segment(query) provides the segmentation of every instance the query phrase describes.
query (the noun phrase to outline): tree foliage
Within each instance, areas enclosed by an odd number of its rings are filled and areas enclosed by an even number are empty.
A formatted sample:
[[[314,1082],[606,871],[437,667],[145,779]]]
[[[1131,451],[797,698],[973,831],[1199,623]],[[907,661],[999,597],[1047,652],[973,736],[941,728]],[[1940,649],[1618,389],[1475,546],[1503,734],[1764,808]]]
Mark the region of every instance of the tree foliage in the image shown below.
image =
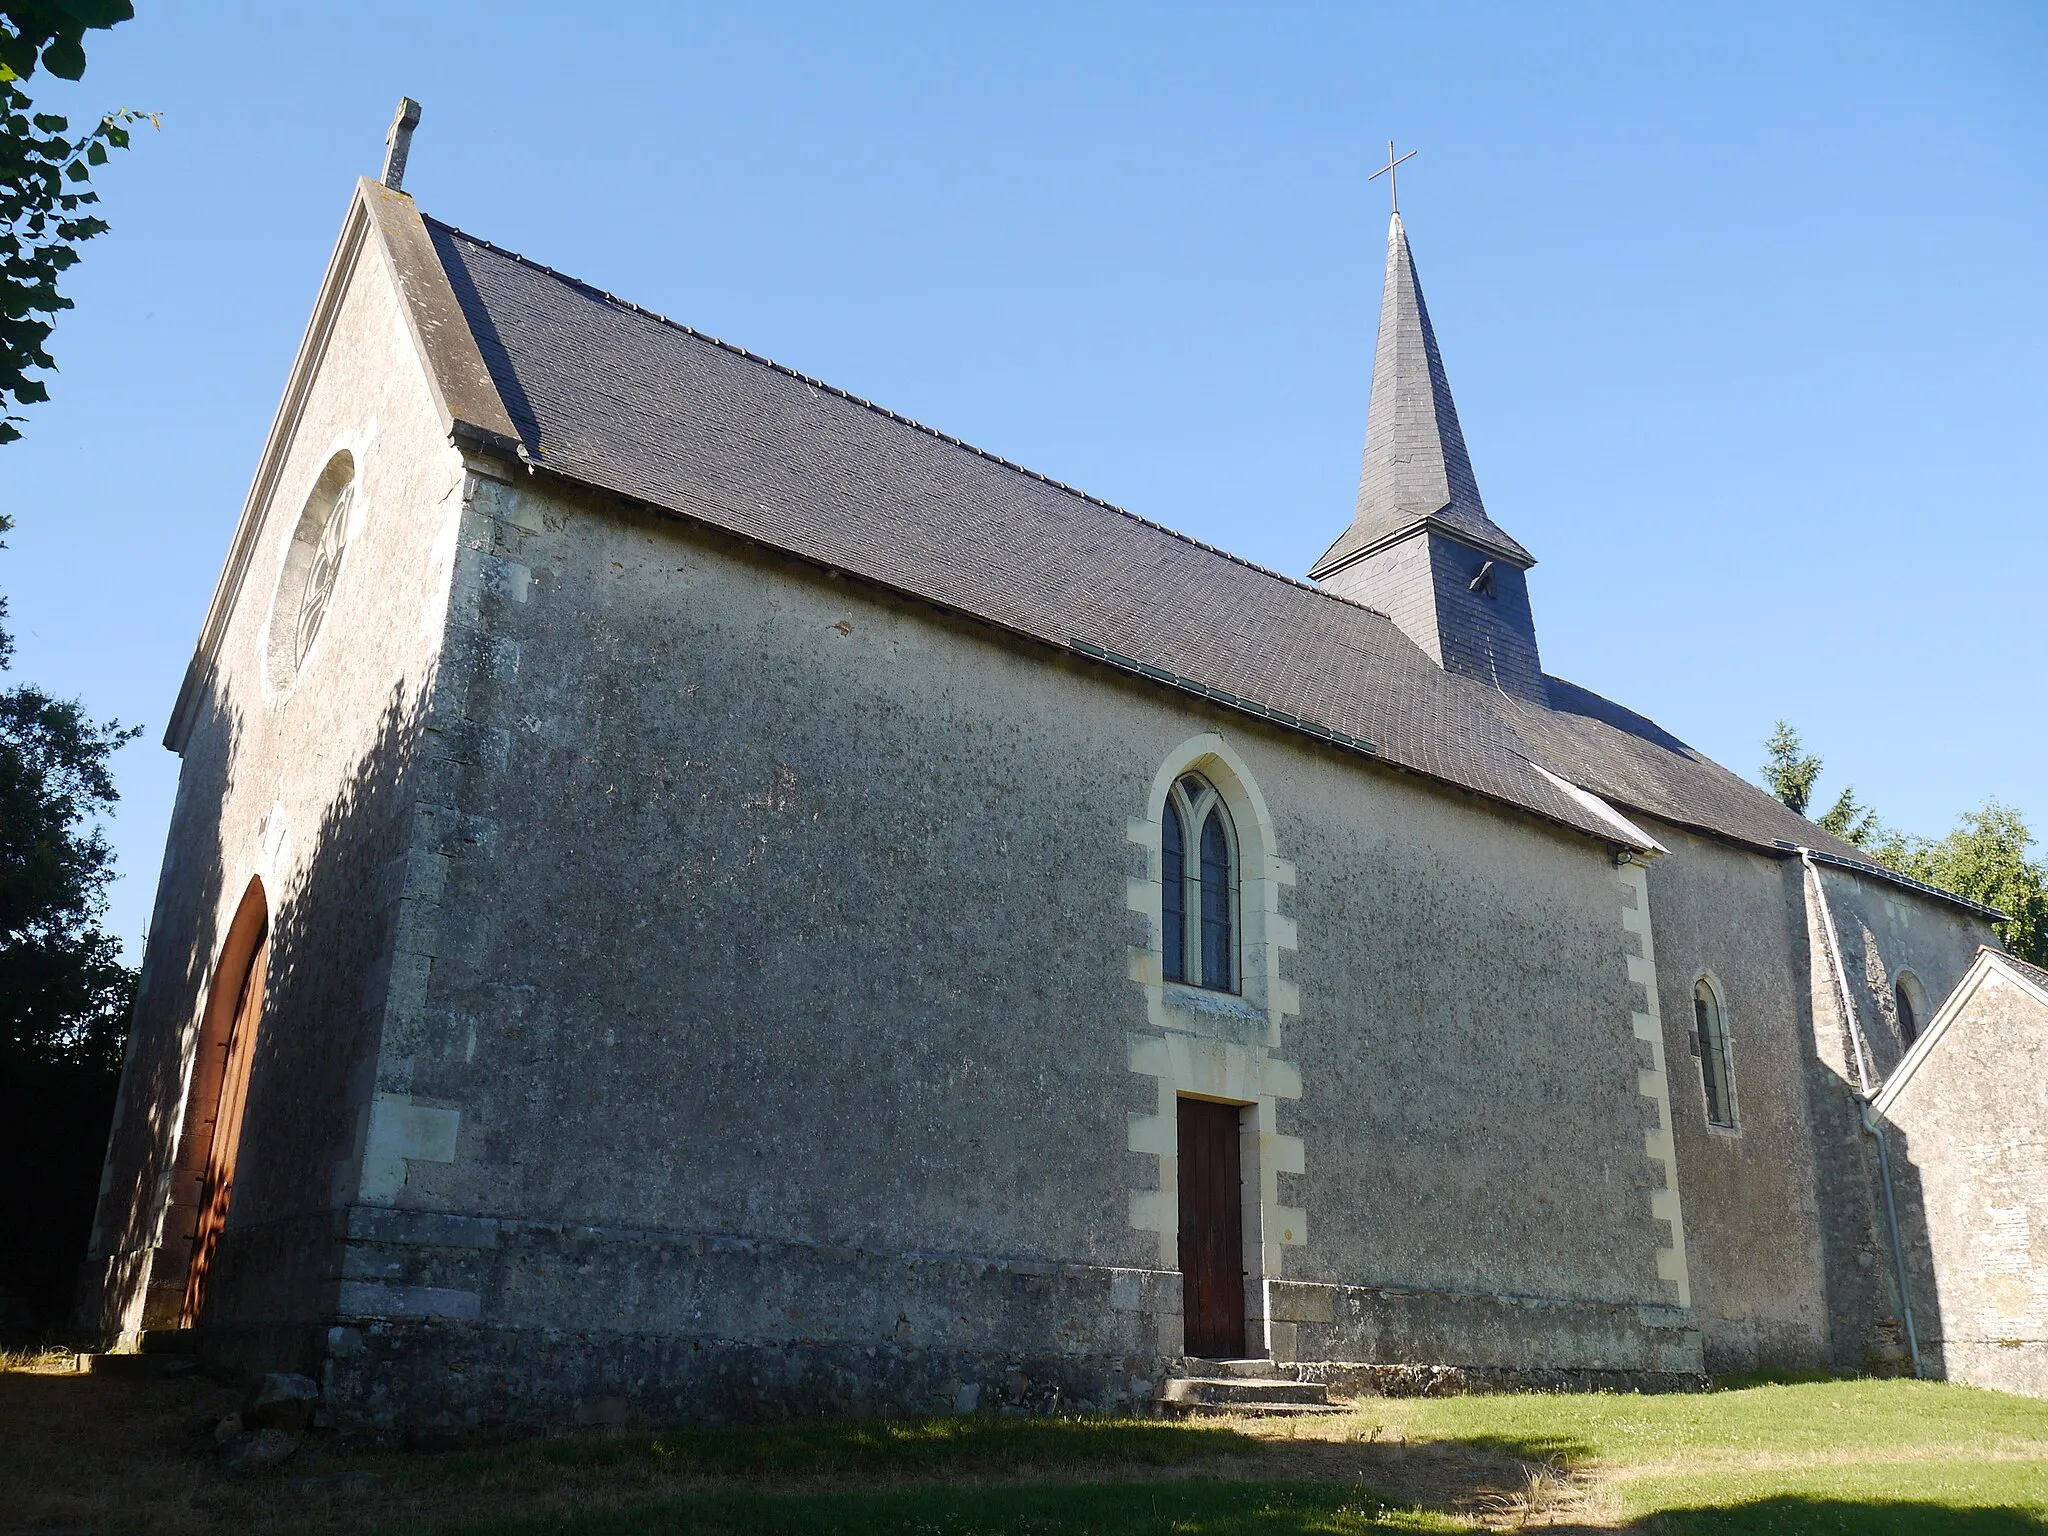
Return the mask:
[[[98,821],[118,800],[108,764],[113,751],[138,733],[115,722],[93,722],[76,701],[58,700],[29,684],[0,691],[0,1059],[15,1067],[28,1062],[66,1062],[117,1072],[136,977],[120,960],[118,942],[101,928],[114,861]],[[11,639],[0,628],[0,671],[10,665]]]
[[[107,230],[106,222],[89,211],[99,198],[89,185],[92,169],[106,163],[110,150],[128,147],[132,124],[155,116],[124,109],[107,115],[85,132],[74,135],[65,116],[34,111],[27,84],[39,68],[62,79],[80,79],[85,67],[84,34],[133,17],[130,0],[0,0],[0,444],[20,438],[18,407],[48,399],[47,384],[35,374],[56,367],[47,345],[58,314],[73,305],[59,290],[59,277],[79,260],[79,246]]]
[[[1764,785],[1795,814],[1804,815],[1810,802],[1814,786],[1822,767],[1822,759],[1804,752],[1799,732],[1788,722],[1780,719],[1766,742],[1767,760],[1762,770]]]
[[[2021,812],[1994,798],[1961,816],[1956,827],[1944,839],[1932,840],[1886,830],[1866,844],[1878,861],[1895,870],[2005,912],[2010,920],[1995,925],[1999,938],[2012,954],[2035,965],[2048,966],[2048,863],[2027,857],[2033,836]]]
[[[44,1336],[62,1320],[91,1227],[102,1151],[111,1119],[136,978],[102,925],[113,868],[111,851],[97,823],[116,802],[110,758],[136,731],[88,718],[77,702],[60,700],[31,685],[0,690],[0,1163],[10,1171],[0,1193],[0,1336]],[[10,665],[11,641],[0,625],[0,671]],[[12,525],[0,514],[0,534]]]
[[[1849,785],[1816,824],[1829,833],[1864,849],[1875,863],[2007,913],[2010,920],[1994,925],[2000,940],[2012,954],[2033,964],[2048,966],[2048,862],[2027,857],[2033,837],[2022,812],[1993,798],[1959,818],[1957,826],[1942,840],[1919,837],[1886,825],[1872,808],[1859,800]],[[1794,812],[1804,815],[1823,766],[1820,757],[1805,752],[1797,729],[1780,719],[1766,742],[1767,761],[1762,770],[1764,785]]]

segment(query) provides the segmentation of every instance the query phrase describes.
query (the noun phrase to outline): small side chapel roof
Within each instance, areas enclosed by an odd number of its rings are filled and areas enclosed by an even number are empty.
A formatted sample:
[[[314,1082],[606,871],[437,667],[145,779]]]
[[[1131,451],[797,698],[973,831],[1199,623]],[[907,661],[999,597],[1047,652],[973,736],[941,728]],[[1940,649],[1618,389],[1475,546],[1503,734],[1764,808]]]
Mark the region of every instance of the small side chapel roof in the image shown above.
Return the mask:
[[[2043,1015],[2048,1015],[2048,973],[2007,953],[1986,946],[1980,947],[1973,961],[1948,997],[1941,1003],[1871,1103],[1878,1115],[1890,1117],[1925,1063],[1940,1049],[1949,1031],[1968,1010],[1978,990],[1993,973],[2002,971]]]
[[[517,435],[516,452],[531,467],[653,506],[1045,642],[1365,750],[1390,765],[1505,803],[1616,846],[1631,839],[1556,782],[1556,774],[1621,806],[1782,856],[1781,841],[1854,851],[1645,720],[1555,679],[1550,710],[1441,670],[1384,615],[1193,540],[431,219],[424,225]]]

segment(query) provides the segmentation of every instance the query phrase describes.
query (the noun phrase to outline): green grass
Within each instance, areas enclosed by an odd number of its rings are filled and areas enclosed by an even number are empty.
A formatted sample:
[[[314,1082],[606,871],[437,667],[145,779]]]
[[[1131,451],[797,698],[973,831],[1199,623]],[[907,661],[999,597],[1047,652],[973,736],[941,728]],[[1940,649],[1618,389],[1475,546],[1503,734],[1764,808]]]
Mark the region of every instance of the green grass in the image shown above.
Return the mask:
[[[1354,1481],[1284,1481],[1324,1473],[1257,1469],[1290,1436],[1471,1450],[1567,1467],[1591,1481],[1584,1518],[1628,1523],[1647,1536],[1868,1532],[1891,1536],[2044,1536],[2048,1531],[2048,1403],[1927,1382],[1815,1379],[1694,1395],[1544,1394],[1360,1402],[1347,1417],[1288,1425],[1164,1423],[1155,1420],[955,1418],[565,1438],[439,1457],[387,1459],[395,1485],[412,1484],[443,1510],[454,1487],[492,1488],[495,1512],[443,1530],[597,1536],[634,1532],[779,1532],[1119,1536],[1268,1536],[1474,1529],[1454,1516],[1400,1508]],[[533,1496],[525,1514],[507,1515],[523,1494]],[[1204,1465],[1226,1455],[1241,1459],[1225,1470]]]
[[[920,1536],[1295,1536],[1474,1530],[1480,1513],[1511,1530],[1522,1515],[1650,1536],[1836,1536],[2048,1536],[2048,1402],[1913,1381],[1805,1380],[1688,1395],[1565,1394],[1361,1401],[1343,1414],[1274,1421],[1172,1423],[1152,1419],[965,1417],[646,1433],[594,1431],[442,1453],[371,1451],[317,1435],[280,1469],[248,1478],[218,1468],[199,1407],[222,1391],[192,1378],[66,1371],[59,1361],[0,1360],[0,1528],[99,1530],[114,1536],[357,1536],[361,1533],[710,1533],[807,1532]]]
[[[1388,1508],[1364,1489],[1312,1484],[1166,1482],[1005,1487],[925,1487],[881,1492],[787,1495],[728,1493],[516,1523],[497,1521],[459,1528],[467,1536],[489,1533],[576,1536],[637,1536],[641,1533],[688,1531],[706,1536],[757,1536],[761,1533],[805,1532],[821,1536],[1173,1536],[1342,1536],[1378,1532],[1449,1532],[1468,1528],[1445,1518]]]
[[[1981,1452],[2037,1448],[2048,1441],[2048,1402],[1928,1382],[1863,1380],[1759,1386],[1700,1395],[1532,1394],[1361,1403],[1359,1415],[1400,1428],[1410,1440],[1456,1440],[1496,1447],[1535,1460],[1557,1455],[1573,1466],[1621,1467],[1668,1460],[1738,1460],[1762,1455],[1803,1456],[1842,1452],[1869,1456],[1954,1449]]]
[[[1382,1418],[1412,1441],[1482,1445],[1532,1460],[1553,1459],[1595,1475],[1610,1512],[1661,1536],[1733,1532],[2048,1533],[2048,1402],[1921,1381],[1823,1380],[1755,1386],[1697,1396],[1541,1395],[1460,1398],[1359,1406],[1361,1418]]]

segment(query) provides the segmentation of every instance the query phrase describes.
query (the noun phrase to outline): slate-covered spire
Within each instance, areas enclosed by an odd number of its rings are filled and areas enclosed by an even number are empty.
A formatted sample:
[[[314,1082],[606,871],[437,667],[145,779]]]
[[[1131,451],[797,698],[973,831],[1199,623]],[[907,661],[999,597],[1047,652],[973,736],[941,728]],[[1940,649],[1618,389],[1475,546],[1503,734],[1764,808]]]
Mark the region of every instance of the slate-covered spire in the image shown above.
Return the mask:
[[[1400,214],[1392,215],[1362,470],[1352,525],[1318,562],[1311,576],[1316,578],[1375,545],[1408,531],[1432,517],[1453,533],[1527,567],[1535,558],[1489,519],[1481,499]]]
[[[1446,670],[1480,678],[1513,695],[1539,701],[1546,698],[1523,575],[1535,557],[1490,519],[1481,499],[1401,217],[1392,215],[1362,471],[1352,524],[1315,564],[1310,578],[1333,591],[1383,610]]]

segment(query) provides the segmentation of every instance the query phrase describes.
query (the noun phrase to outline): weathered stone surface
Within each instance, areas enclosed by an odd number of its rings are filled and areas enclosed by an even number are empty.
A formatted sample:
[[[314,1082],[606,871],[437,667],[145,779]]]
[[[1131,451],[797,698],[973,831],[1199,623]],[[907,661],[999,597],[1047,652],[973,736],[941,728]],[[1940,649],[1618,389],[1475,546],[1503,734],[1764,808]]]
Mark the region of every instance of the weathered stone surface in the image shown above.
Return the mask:
[[[1878,1114],[1889,1127],[1891,1159],[1923,1365],[1934,1374],[1984,1387],[2048,1397],[2048,976],[1985,953],[1930,1025],[1929,1036],[1877,1103]]]

